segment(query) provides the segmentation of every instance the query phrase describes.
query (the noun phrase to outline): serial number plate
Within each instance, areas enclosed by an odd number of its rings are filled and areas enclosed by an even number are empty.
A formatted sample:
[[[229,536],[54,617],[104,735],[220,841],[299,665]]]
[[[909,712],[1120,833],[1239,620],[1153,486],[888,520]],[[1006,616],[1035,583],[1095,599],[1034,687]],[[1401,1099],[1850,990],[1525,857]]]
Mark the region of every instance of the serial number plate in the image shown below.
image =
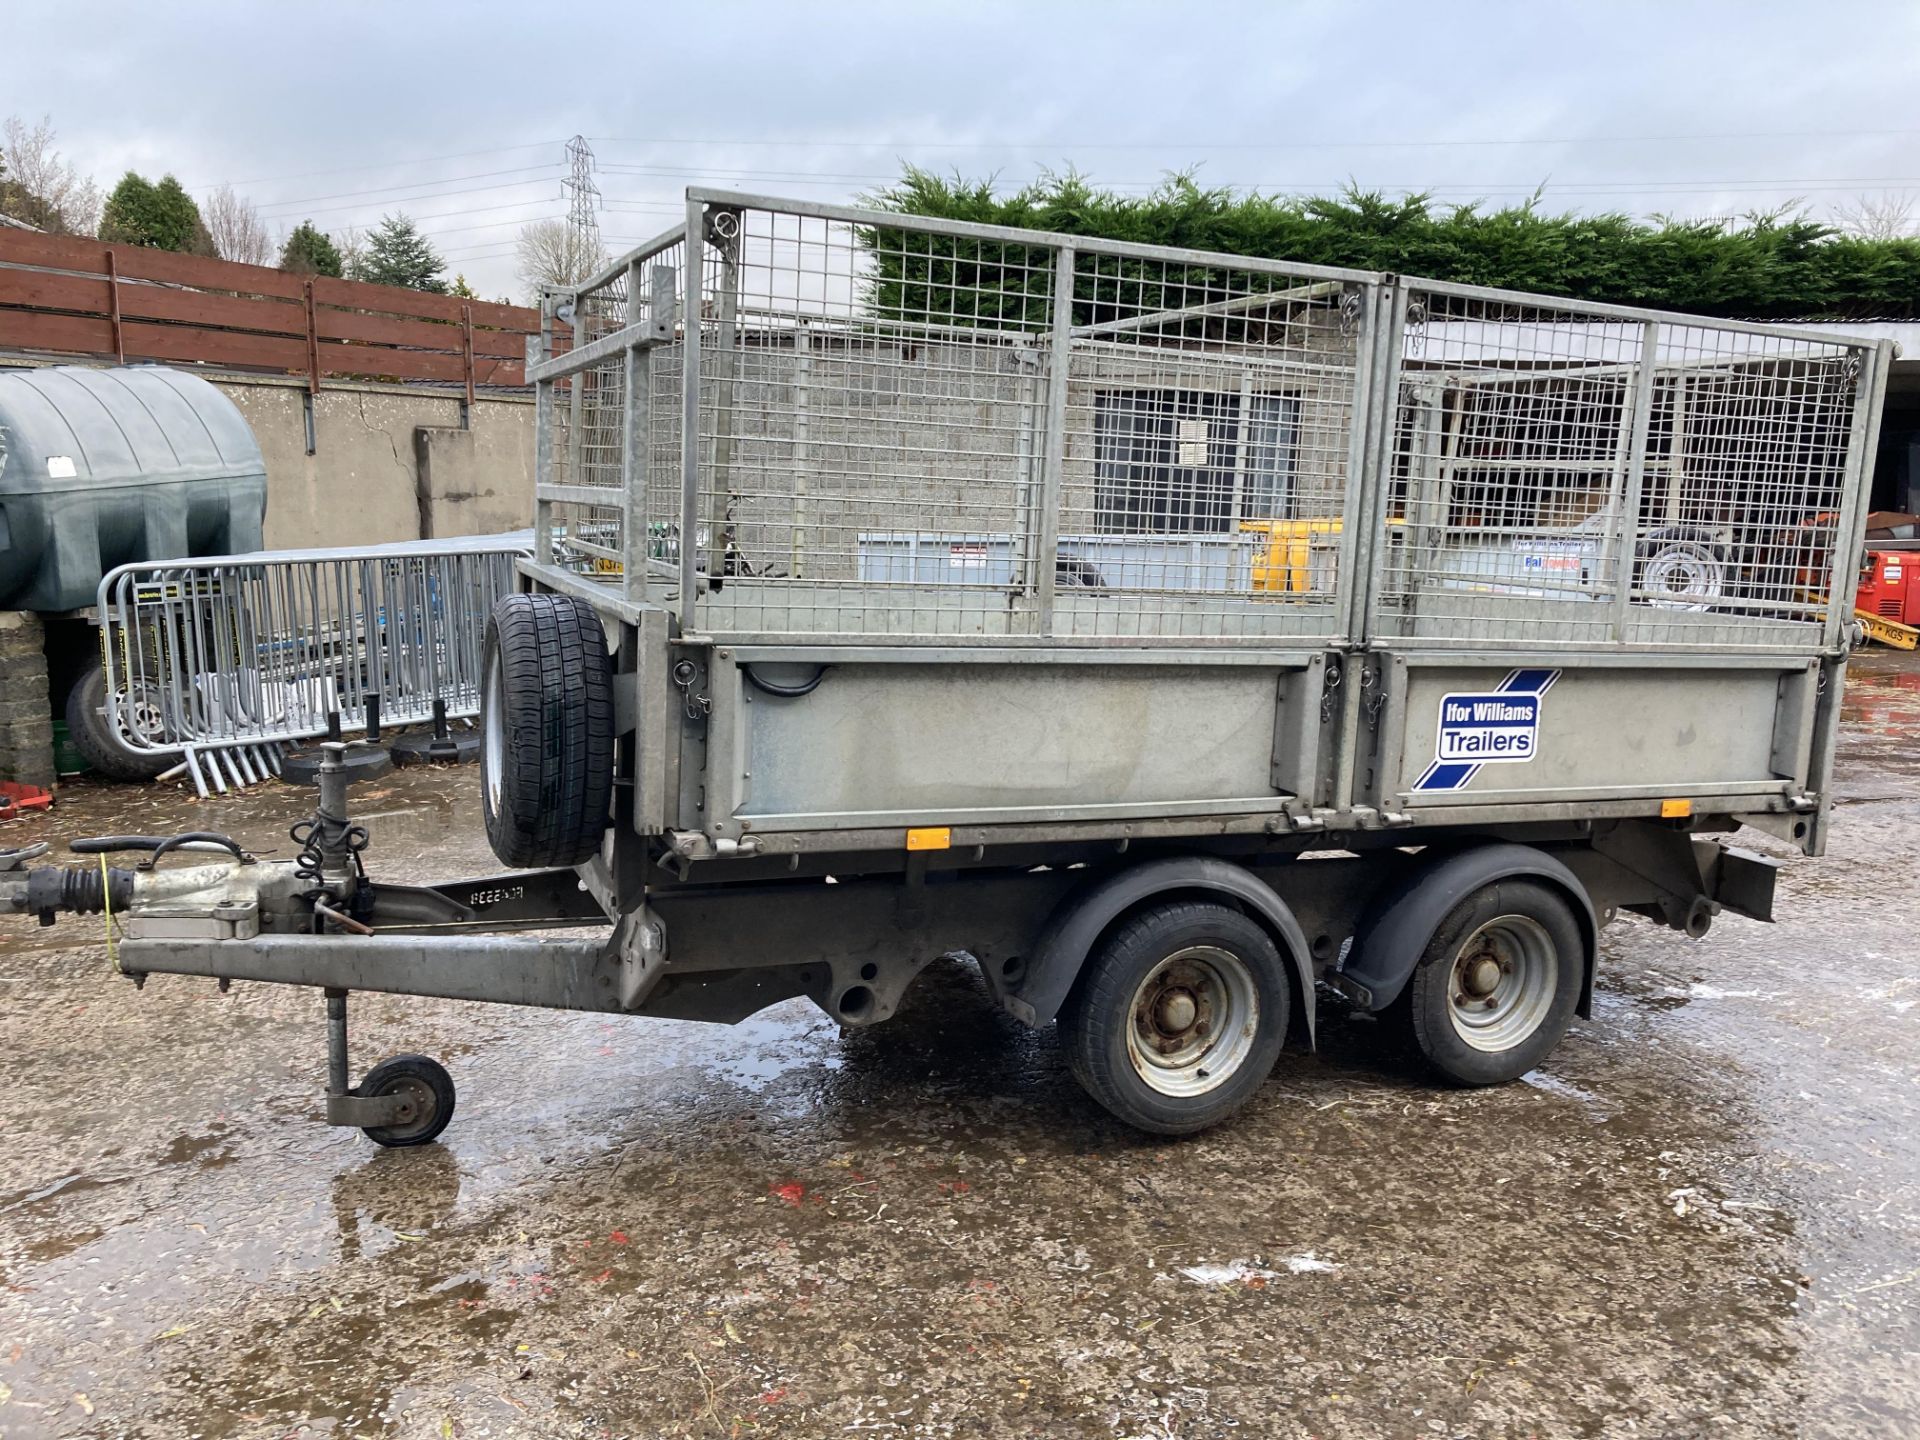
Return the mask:
[[[478,889],[470,892],[466,904],[471,908],[484,908],[505,902],[524,898],[525,892],[524,886],[498,886]]]

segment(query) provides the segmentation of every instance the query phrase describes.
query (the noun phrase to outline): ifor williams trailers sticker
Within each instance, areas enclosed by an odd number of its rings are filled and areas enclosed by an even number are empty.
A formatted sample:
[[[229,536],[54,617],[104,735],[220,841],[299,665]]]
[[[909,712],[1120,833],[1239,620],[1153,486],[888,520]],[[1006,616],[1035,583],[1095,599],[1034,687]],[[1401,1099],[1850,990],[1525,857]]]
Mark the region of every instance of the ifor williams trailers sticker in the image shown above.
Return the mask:
[[[1415,784],[1416,792],[1453,791],[1465,787],[1486,763],[1520,763],[1534,759],[1538,749],[1539,722],[1545,694],[1560,676],[1559,670],[1524,669],[1511,672],[1495,692],[1453,692],[1441,696],[1434,761]]]

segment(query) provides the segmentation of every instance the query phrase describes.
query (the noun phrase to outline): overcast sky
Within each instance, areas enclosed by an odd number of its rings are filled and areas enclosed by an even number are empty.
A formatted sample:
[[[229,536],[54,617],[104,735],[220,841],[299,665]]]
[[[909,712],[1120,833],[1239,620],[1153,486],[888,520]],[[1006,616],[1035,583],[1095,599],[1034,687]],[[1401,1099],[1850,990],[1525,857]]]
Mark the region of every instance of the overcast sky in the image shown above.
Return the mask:
[[[597,160],[602,229],[614,251],[665,228],[685,185],[703,180],[774,194],[843,200],[895,177],[903,160],[1015,184],[1068,165],[1114,188],[1146,189],[1168,170],[1196,166],[1207,183],[1286,191],[1430,189],[1444,199],[1514,200],[1541,184],[1554,208],[1725,215],[1803,198],[1818,214],[1862,195],[1920,190],[1920,7],[1910,3],[1557,3],[1041,4],[710,4],[601,8],[581,3],[233,3],[0,0],[0,115],[50,116],[69,157],[108,187],[127,169],[175,173],[198,194],[228,182],[259,205],[276,233],[308,217],[329,231],[403,209],[483,294],[520,293],[511,246],[519,223],[564,214],[562,144],[576,132],[589,138]]]

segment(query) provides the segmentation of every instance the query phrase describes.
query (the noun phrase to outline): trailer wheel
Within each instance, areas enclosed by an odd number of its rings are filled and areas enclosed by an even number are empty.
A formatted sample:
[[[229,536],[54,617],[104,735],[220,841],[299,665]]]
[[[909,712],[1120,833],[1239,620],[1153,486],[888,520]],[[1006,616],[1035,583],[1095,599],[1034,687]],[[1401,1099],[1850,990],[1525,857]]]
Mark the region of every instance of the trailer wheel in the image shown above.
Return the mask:
[[[410,1054],[390,1058],[373,1067],[354,1092],[363,1097],[404,1096],[408,1109],[401,1120],[391,1125],[362,1127],[365,1135],[379,1145],[395,1149],[424,1145],[436,1139],[452,1118],[457,1096],[451,1075],[439,1063],[424,1055]]]
[[[1416,1046],[1431,1066],[1447,1079],[1467,1087],[1509,1082],[1535,1068],[1561,1039],[1569,1025],[1583,982],[1584,949],[1580,928],[1568,902],[1549,887],[1529,881],[1505,880],[1487,885],[1465,898],[1437,927],[1399,1002]]]
[[[125,781],[147,781],[155,778],[177,761],[177,752],[154,753],[132,749],[108,718],[106,680],[103,663],[95,661],[83,671],[69,692],[64,707],[69,736],[75,748],[95,772],[107,778]],[[132,723],[148,734],[165,734],[166,727],[156,687],[143,682],[120,699]]]
[[[1242,912],[1223,905],[1177,900],[1134,915],[1109,936],[1088,960],[1061,1016],[1063,1043],[1071,1071],[1091,1097],[1123,1121],[1144,1131],[1173,1135],[1192,1133],[1222,1121],[1242,1106],[1268,1077],[1288,1032],[1289,990],[1282,958],[1266,930]]]
[[[519,867],[568,866],[586,861],[598,850],[609,821],[615,743],[612,674],[602,626],[592,607],[576,597],[553,594],[514,594],[501,598],[489,616],[485,645],[481,758],[484,820],[491,848],[504,864]]]

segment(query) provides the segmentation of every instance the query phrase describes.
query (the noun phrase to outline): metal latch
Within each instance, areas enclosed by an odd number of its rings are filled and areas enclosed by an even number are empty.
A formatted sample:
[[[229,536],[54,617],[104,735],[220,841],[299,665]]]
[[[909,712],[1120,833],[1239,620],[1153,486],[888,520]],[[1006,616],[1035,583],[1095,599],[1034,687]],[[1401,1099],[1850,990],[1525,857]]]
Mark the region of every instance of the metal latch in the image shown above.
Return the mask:
[[[1324,671],[1323,690],[1320,711],[1320,719],[1323,726],[1331,723],[1334,716],[1336,693],[1343,681],[1343,665],[1338,655],[1328,656]]]
[[[698,668],[692,660],[681,658],[672,668],[671,675],[673,682],[682,692],[684,709],[688,718],[696,721],[705,719],[711,712],[712,702],[710,695],[694,694],[694,685],[699,673]]]
[[[1362,670],[1360,681],[1362,688],[1366,693],[1364,703],[1364,713],[1367,726],[1371,730],[1377,730],[1381,712],[1387,699],[1386,688],[1377,667],[1369,666]]]

